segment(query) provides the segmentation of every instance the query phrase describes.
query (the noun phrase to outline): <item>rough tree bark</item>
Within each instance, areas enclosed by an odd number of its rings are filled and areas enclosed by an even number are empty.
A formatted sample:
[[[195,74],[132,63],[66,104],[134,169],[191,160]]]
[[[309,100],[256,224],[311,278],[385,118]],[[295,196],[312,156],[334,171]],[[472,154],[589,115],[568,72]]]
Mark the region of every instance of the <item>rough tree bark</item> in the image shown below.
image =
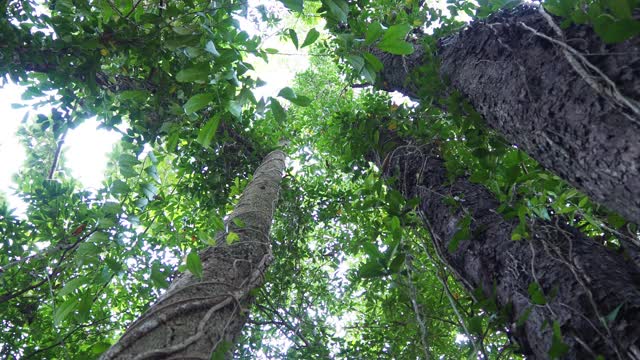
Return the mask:
[[[452,182],[448,178],[443,161],[432,147],[405,144],[392,151],[383,170],[385,176],[398,178],[393,184],[407,198],[419,197],[419,212],[431,232],[433,242],[441,257],[469,289],[481,289],[488,298],[494,298],[499,310],[510,309],[508,327],[512,336],[529,359],[547,359],[553,340],[552,324],[557,320],[562,333],[562,340],[569,347],[564,359],[591,359],[600,354],[607,359],[640,359],[640,270],[631,262],[625,261],[622,256],[586,237],[559,218],[550,221],[530,220],[528,227],[532,239],[517,241],[511,240],[512,231],[518,224],[518,219],[506,220],[497,210],[499,203],[487,189],[464,178],[458,178]],[[471,220],[469,238],[460,242],[456,250],[451,253],[448,248],[454,236],[461,228],[461,221],[468,216]],[[533,300],[528,291],[531,283],[537,283],[545,294],[546,304]],[[605,320],[618,306],[622,306],[614,320]],[[523,326],[516,326],[517,320],[527,318]],[[458,199],[457,205],[451,206],[451,199]]]
[[[269,153],[255,173],[253,180],[248,184],[234,210],[225,222],[226,231],[216,235],[217,246],[208,248],[200,253],[204,276],[200,279],[189,272],[179,274],[165,294],[144,314],[130,326],[118,342],[102,355],[101,359],[210,359],[213,351],[226,351],[240,333],[245,321],[247,311],[253,299],[250,291],[261,285],[264,272],[272,260],[269,233],[285,163],[285,154],[280,150]],[[227,245],[227,235],[232,232],[238,234],[239,240]]]
[[[640,36],[619,44],[607,45],[587,26],[574,26],[561,30],[547,13],[535,6],[522,6],[513,10],[500,12],[483,21],[475,21],[464,30],[439,42],[437,52],[441,77],[455,89],[462,93],[486,120],[487,124],[549,169],[588,195],[594,200],[619,213],[631,221],[640,223],[640,91]],[[432,81],[414,72],[425,63],[424,49],[417,45],[415,53],[405,57],[376,53],[385,65],[382,76],[385,89],[399,91],[413,97],[419,97],[420,89],[419,81]]]

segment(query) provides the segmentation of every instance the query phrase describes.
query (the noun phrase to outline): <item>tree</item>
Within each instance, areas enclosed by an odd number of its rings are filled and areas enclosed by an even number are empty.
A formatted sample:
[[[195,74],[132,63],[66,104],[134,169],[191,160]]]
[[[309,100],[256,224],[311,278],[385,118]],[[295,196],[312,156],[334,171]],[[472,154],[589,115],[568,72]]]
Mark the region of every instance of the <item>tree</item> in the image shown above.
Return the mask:
[[[636,163],[640,154],[637,139],[640,134],[640,115],[638,85],[639,78],[631,66],[637,59],[637,53],[627,51],[640,45],[638,36],[622,42],[608,44],[589,27],[574,25],[560,30],[559,21],[542,8],[531,6],[501,12],[482,21],[477,21],[463,31],[441,39],[433,49],[426,50],[418,45],[414,53],[406,57],[388,54],[380,56],[384,68],[381,79],[385,89],[398,90],[417,99],[425,95],[424,78],[435,79],[425,71],[425,62],[439,62],[439,76],[456,91],[463,95],[483,117],[488,125],[550,170],[600,203],[622,215],[632,222],[640,223],[640,186]],[[429,50],[437,54],[430,58]]]
[[[281,151],[274,151],[266,156],[262,164],[255,172],[253,179],[245,188],[233,211],[225,221],[225,231],[216,235],[216,245],[208,248],[199,254],[193,252],[188,255],[186,265],[190,272],[178,274],[165,294],[137,320],[130,325],[120,340],[102,355],[101,359],[187,358],[210,358],[214,353],[224,357],[240,334],[253,299],[252,292],[261,285],[266,270],[272,259],[272,254],[269,233],[279,191],[279,186],[285,166],[285,154]]]
[[[630,299],[637,299],[640,292],[640,273],[636,265],[585,236],[556,215],[548,220],[530,219],[524,224],[515,219],[506,218],[498,212],[499,203],[487,189],[460,176],[451,182],[437,148],[401,143],[397,148],[392,149],[385,170],[385,175],[399,180],[393,184],[406,198],[418,198],[420,203],[418,212],[426,223],[439,256],[450,266],[469,290],[477,290],[476,295],[507,318],[510,333],[521,347],[524,354],[533,358],[558,357],[578,359],[599,356],[607,358],[636,358],[640,349],[640,334],[637,327],[640,302]],[[514,241],[515,228],[525,226],[531,235],[528,241]],[[617,316],[625,321],[615,326],[610,326]]]
[[[469,104],[452,95],[446,102],[433,96],[446,90],[436,82],[420,84],[420,107],[392,104],[385,94],[365,90],[358,96],[348,88],[357,78],[389,88],[386,52],[410,60],[419,53],[406,41],[412,28],[440,24],[433,36],[419,35],[426,46],[458,30],[457,11],[484,18],[502,2],[456,2],[449,7],[453,17],[421,2],[394,2],[286,1],[282,4],[300,18],[280,20],[281,10],[267,6],[252,8],[237,2],[56,1],[43,11],[24,1],[6,3],[0,27],[2,74],[27,86],[25,96],[54,107],[26,120],[28,132],[23,133],[31,154],[17,184],[28,207],[24,215],[15,215],[6,204],[0,208],[2,345],[0,353],[9,358],[80,358],[159,355],[152,342],[174,326],[158,326],[146,337],[145,326],[155,326],[156,315],[176,310],[165,305],[199,287],[198,273],[217,268],[209,254],[250,247],[234,237],[253,234],[249,225],[221,219],[233,215],[233,203],[241,193],[249,191],[248,176],[283,137],[290,140],[291,167],[286,171],[279,210],[273,218],[273,260],[263,286],[238,290],[248,298],[234,300],[223,285],[205,290],[216,293],[209,303],[185,315],[191,327],[175,316],[174,349],[219,329],[223,332],[203,341],[214,356],[230,356],[228,341],[238,341],[232,352],[237,357],[299,358],[426,358],[437,356],[517,357],[520,351],[540,357],[633,353],[637,340],[637,274],[620,242],[637,241],[636,229],[618,216],[601,209],[557,177],[544,171],[536,162],[489,131]],[[123,136],[112,156],[103,188],[93,192],[82,189],[64,169],[64,151],[56,151],[66,132],[96,113],[102,126]],[[259,100],[253,90],[262,84],[249,57],[296,56],[269,48],[239,25],[242,16],[291,41],[296,49],[312,45],[313,70],[300,75],[296,84]],[[429,166],[420,170],[410,167],[425,161],[404,162],[403,149],[437,149],[440,155],[425,158]],[[625,17],[626,10],[598,4],[592,7],[611,16],[610,28],[636,21]],[[296,25],[320,12],[334,36]],[[218,316],[233,319],[233,325],[201,321],[216,304],[228,304]],[[503,257],[510,253],[522,264],[534,261],[533,267],[513,276]],[[421,175],[427,168],[435,178],[419,184],[389,175]],[[594,262],[583,265],[566,247],[572,244]],[[562,15],[580,23],[594,22],[595,10],[582,20],[574,16],[583,8]],[[445,201],[422,190],[460,192]],[[401,61],[396,67],[402,69],[401,86],[412,62]],[[475,272],[473,266],[481,261],[496,272]],[[257,298],[249,317],[238,316],[243,308]],[[474,254],[494,254],[491,243],[507,249],[491,258]],[[164,293],[175,270],[180,274],[169,291]],[[263,261],[266,248],[254,249],[259,252],[254,264]],[[419,214],[429,220],[428,233],[420,224]],[[558,257],[540,258],[537,254],[546,249]],[[516,290],[493,288],[493,279]],[[434,61],[421,68],[437,75]],[[399,140],[388,142],[388,131],[397,132]],[[413,137],[432,145],[415,147]],[[218,244],[219,234],[233,245]],[[251,280],[253,270],[239,266]],[[560,277],[569,287],[554,286]],[[132,324],[118,343],[125,324]],[[627,283],[612,281],[618,273]],[[567,296],[573,288],[580,296]],[[327,58],[337,59],[337,69]]]

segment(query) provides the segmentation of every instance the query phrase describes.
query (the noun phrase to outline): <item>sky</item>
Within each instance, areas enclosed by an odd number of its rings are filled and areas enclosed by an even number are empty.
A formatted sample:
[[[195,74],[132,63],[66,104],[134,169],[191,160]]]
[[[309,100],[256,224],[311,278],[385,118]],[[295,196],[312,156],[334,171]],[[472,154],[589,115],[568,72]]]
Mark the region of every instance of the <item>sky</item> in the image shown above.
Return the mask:
[[[71,170],[72,174],[87,189],[94,190],[101,187],[104,172],[107,164],[108,154],[120,136],[116,133],[101,129],[97,130],[98,122],[94,119],[89,119],[75,129],[70,130],[67,134],[63,149],[67,165]],[[30,107],[15,109],[10,104],[22,104],[21,95],[23,90],[19,85],[9,84],[0,89],[0,112],[3,116],[0,126],[0,162],[2,166],[2,172],[0,172],[0,191],[8,195],[10,207],[15,208],[18,214],[23,213],[25,205],[21,201],[14,193],[15,185],[12,178],[20,169],[25,159],[25,150],[19,143],[16,134],[22,120],[27,112],[32,116],[38,113],[46,114],[47,108],[42,108],[37,112]]]

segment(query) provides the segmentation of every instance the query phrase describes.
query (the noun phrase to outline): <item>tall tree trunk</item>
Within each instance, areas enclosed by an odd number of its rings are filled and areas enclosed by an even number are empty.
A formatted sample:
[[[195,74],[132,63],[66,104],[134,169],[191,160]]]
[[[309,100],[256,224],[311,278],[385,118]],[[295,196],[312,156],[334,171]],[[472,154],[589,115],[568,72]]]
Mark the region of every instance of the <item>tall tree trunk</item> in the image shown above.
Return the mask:
[[[588,195],[594,200],[619,213],[633,222],[640,222],[640,36],[619,44],[607,45],[587,26],[574,26],[561,30],[547,13],[535,6],[522,6],[510,11],[502,11],[483,21],[476,21],[464,30],[439,42],[437,54],[441,77],[449,81],[452,87],[462,93],[486,120],[487,124],[549,169]],[[419,97],[420,87],[413,79],[432,81],[412,72],[425,63],[424,49],[416,45],[416,53],[406,57],[377,53],[385,65],[382,76],[386,90],[397,90],[413,97]]]
[[[528,227],[531,239],[515,241],[510,238],[518,223],[518,219],[505,219],[497,210],[499,203],[487,189],[464,178],[449,180],[442,160],[432,147],[404,144],[392,152],[384,169],[384,175],[398,178],[393,184],[407,198],[419,197],[419,213],[430,230],[438,253],[469,289],[481,289],[486,297],[494,299],[499,310],[508,311],[509,331],[530,359],[547,359],[555,341],[554,351],[558,351],[559,338],[554,339],[553,324],[559,325],[563,342],[568,346],[565,359],[592,359],[598,354],[607,359],[640,359],[640,272],[632,262],[626,262],[621,255],[609,250],[568,225],[559,217],[551,221],[529,220]],[[471,221],[468,234],[456,247],[454,236],[464,230],[465,218]],[[527,320],[520,326],[515,325],[520,320]],[[613,317],[619,305],[618,314]]]
[[[255,173],[253,180],[248,184],[234,210],[225,222],[226,231],[218,234],[216,238],[217,246],[208,248],[200,253],[204,274],[201,279],[189,272],[179,274],[165,294],[144,314],[130,326],[118,342],[102,355],[101,359],[210,359],[214,351],[226,352],[240,333],[246,318],[246,313],[252,302],[251,291],[261,285],[264,273],[272,258],[269,233],[285,164],[285,154],[280,150],[269,153]],[[228,235],[233,232],[240,238],[231,244],[227,244]]]

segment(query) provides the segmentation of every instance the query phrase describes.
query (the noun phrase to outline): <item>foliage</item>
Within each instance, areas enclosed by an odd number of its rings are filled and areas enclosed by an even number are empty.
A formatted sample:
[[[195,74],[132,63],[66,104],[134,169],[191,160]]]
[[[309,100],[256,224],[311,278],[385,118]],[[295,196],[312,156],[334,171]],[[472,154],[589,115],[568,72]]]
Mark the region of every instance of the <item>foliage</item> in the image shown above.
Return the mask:
[[[448,1],[446,8],[417,1],[374,0],[370,1],[323,0],[318,3],[286,0],[281,4],[293,13],[282,25],[283,6],[262,5],[251,9],[246,2],[57,0],[40,7],[29,1],[3,2],[0,40],[1,74],[26,88],[24,97],[52,107],[37,107],[38,115],[25,120],[20,135],[29,152],[26,164],[16,179],[19,194],[28,206],[24,214],[16,214],[4,200],[0,205],[0,312],[2,319],[0,354],[6,358],[95,359],[166,289],[176,271],[202,272],[197,250],[214,244],[213,237],[262,156],[286,139],[290,159],[272,235],[275,258],[265,286],[256,293],[256,303],[235,355],[248,358],[407,358],[516,357],[517,348],[504,334],[504,316],[492,301],[464,291],[435,252],[414,211],[416,199],[406,200],[379,176],[384,159],[371,159],[372,150],[387,154],[394,145],[384,141],[389,131],[438,145],[451,177],[465,176],[488,187],[502,203],[501,213],[522,220],[512,239],[521,241],[529,236],[525,218],[563,214],[576,227],[615,249],[624,233],[637,230],[618,216],[602,209],[485,127],[481,118],[456,93],[442,99],[434,62],[422,67],[421,105],[393,102],[388,95],[371,89],[353,90],[353,83],[375,84],[383,63],[373,53],[412,54],[416,32],[430,34],[421,38],[429,56],[437,39],[464,26],[461,16],[482,17],[515,1]],[[96,115],[103,127],[122,134],[122,140],[113,151],[102,188],[92,192],[81,188],[65,168],[64,153],[55,154],[67,131]],[[262,85],[252,61],[286,55],[262,46],[262,39],[242,29],[240,19],[252,20],[311,53],[311,69],[298,75],[295,83],[257,100],[254,89]],[[589,1],[586,7],[555,0],[544,3],[549,10],[575,23],[592,24],[605,41],[621,41],[638,32],[618,32],[618,25],[637,25],[628,15],[638,2]],[[332,35],[319,30],[315,12],[321,15]],[[308,28],[290,24],[292,15]],[[443,113],[434,103],[444,103],[448,111]]]

